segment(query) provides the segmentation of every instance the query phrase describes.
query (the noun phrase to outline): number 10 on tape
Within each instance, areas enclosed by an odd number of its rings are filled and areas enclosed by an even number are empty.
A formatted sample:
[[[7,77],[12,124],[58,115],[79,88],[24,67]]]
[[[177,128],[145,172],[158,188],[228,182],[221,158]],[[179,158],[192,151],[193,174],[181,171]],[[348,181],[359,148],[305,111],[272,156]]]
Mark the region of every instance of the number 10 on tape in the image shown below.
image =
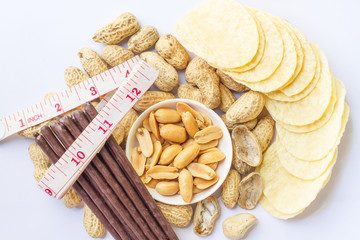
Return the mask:
[[[138,100],[150,87],[156,79],[158,72],[153,69],[144,61],[140,61],[132,71],[126,81],[123,82],[113,96],[108,102],[63,155],[56,164],[52,165],[45,174],[39,183],[39,186],[44,189],[47,194],[60,199],[74,183],[84,170],[91,160],[98,152],[119,122]]]

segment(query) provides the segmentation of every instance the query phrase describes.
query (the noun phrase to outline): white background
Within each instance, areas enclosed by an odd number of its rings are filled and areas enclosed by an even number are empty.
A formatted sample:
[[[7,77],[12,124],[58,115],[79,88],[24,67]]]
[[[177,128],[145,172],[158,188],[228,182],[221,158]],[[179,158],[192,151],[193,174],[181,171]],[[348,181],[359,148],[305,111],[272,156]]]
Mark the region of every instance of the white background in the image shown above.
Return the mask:
[[[92,35],[97,28],[111,21],[121,13],[127,11],[134,13],[143,25],[154,25],[161,34],[172,33],[176,22],[184,13],[203,1],[148,1],[132,0],[127,2],[123,0],[109,1],[76,1],[72,0],[52,1],[2,1],[0,11],[0,77],[1,85],[0,118],[41,100],[45,93],[64,89],[63,70],[70,65],[81,67],[77,54],[80,47],[89,47],[101,51],[103,46],[92,41]],[[241,2],[284,18],[302,31],[308,39],[317,43],[327,55],[334,75],[343,81],[347,90],[346,99],[350,106],[350,118],[339,151],[338,160],[329,183],[312,204],[299,216],[292,220],[284,221],[273,218],[259,206],[251,212],[258,218],[257,226],[248,234],[248,239],[360,239],[359,223],[360,207],[360,190],[359,127],[356,123],[360,117],[360,82],[359,75],[360,65],[359,2],[354,0],[333,1],[325,0],[304,0],[298,1],[276,0],[253,0]],[[83,212],[82,208],[66,209],[61,202],[50,198],[38,189],[33,173],[33,166],[27,152],[27,147],[32,141],[18,136],[14,136],[0,143],[0,186],[1,190],[0,205],[0,239],[90,239],[82,226],[82,218]],[[204,239],[224,239],[221,224],[225,218],[245,211],[238,207],[229,211],[221,204],[221,217],[217,222],[213,234]],[[192,231],[191,226],[186,229],[175,229],[181,239],[199,239]],[[113,239],[108,233],[105,239]]]

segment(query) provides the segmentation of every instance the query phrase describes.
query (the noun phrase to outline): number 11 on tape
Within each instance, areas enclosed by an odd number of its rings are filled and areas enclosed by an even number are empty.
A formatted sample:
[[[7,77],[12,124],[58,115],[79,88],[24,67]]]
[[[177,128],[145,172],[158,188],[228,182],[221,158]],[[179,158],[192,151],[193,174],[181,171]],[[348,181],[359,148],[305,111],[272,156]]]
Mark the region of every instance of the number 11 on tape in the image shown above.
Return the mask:
[[[58,162],[50,167],[39,183],[39,186],[44,189],[46,193],[59,199],[62,198],[67,191],[73,184],[81,174],[92,159],[99,151],[116,126],[124,116],[140,98],[150,87],[154,82],[157,77],[158,72],[152,68],[144,61],[140,61],[130,74],[126,81],[123,82],[113,96],[97,115],[68,149],[58,161]]]

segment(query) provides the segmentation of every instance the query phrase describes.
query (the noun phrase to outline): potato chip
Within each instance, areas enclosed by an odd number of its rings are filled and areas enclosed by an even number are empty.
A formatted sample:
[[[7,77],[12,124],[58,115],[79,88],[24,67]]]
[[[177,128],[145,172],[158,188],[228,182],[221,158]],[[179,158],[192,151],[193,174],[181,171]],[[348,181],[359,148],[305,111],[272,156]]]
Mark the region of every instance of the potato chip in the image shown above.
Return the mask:
[[[221,69],[225,72],[234,78],[238,78],[241,80],[247,79],[249,82],[251,78],[256,81],[260,81],[265,79],[271,76],[276,70],[280,64],[283,58],[284,52],[284,46],[282,38],[280,32],[269,16],[263,12],[259,10],[255,11],[255,15],[261,25],[264,32],[265,38],[265,47],[263,55],[261,60],[258,65],[254,68],[250,70],[245,73],[235,73],[231,70]]]
[[[265,195],[262,195],[259,201],[263,208],[269,213],[273,216],[277,218],[286,220],[287,219],[292,218],[298,215],[304,211],[304,209],[302,209],[299,211],[295,213],[287,214],[281,212],[276,209],[267,198]],[[324,188],[328,182],[331,176],[331,174],[330,174],[325,181],[322,186],[322,188]]]
[[[320,58],[318,54],[316,54],[316,71],[314,76],[309,85],[301,92],[297,94],[290,97],[289,97],[279,90],[267,93],[265,93],[270,99],[278,101],[289,102],[295,102],[300,100],[304,98],[310,94],[317,84],[320,78],[321,72],[321,65]],[[313,47],[316,44],[311,43]],[[296,81],[298,80],[294,80],[294,82]],[[313,48],[315,51],[314,47]]]
[[[286,171],[279,161],[276,149],[276,143],[270,146],[264,155],[263,162],[259,170],[260,175],[262,176],[264,189],[263,193],[275,209],[282,213],[291,214],[297,213],[301,211],[305,208],[314,200],[331,173],[332,167],[334,166],[335,160],[331,162],[328,168],[320,177],[313,180],[303,180],[295,177]]]
[[[267,196],[262,195],[262,196],[259,201],[263,208],[273,216],[277,218],[286,220],[287,219],[292,218],[303,212],[304,209],[301,210],[295,213],[290,214],[286,214],[279,211],[273,207],[273,206],[266,197]]]
[[[266,102],[266,107],[269,112],[274,119],[283,123],[299,126],[304,125],[310,124],[321,118],[328,106],[329,105],[332,93],[332,89],[334,85],[326,57],[321,51],[320,57],[321,61],[321,73],[320,78],[317,84],[310,94],[304,98],[298,101],[294,102],[283,102],[272,100],[268,98]],[[298,115],[301,114],[301,117]]]
[[[175,27],[175,31],[181,42],[186,48],[207,61],[212,63],[221,68],[236,68],[247,64],[252,61],[258,51],[259,43],[259,34],[255,20],[245,7],[234,0],[211,0],[199,6],[182,17]]]
[[[345,89],[343,85],[340,80],[336,79],[335,80],[335,88],[333,88],[333,93],[328,107],[322,117],[313,123],[312,123],[308,125],[300,126],[296,126],[287,124],[279,123],[283,127],[287,130],[292,132],[299,133],[304,133],[313,131],[323,126],[331,117],[335,108],[336,102],[341,100],[344,104],[345,98]]]
[[[236,68],[227,69],[225,70],[236,72],[244,72],[252,69],[258,65],[262,58],[264,53],[265,45],[265,35],[260,22],[256,17],[256,9],[255,9],[248,7],[246,8],[250,11],[249,12],[254,18],[257,24],[259,35],[259,45],[258,50],[253,60],[247,64],[243,66]],[[209,63],[212,65],[215,67],[216,67],[213,63]]]
[[[282,23],[282,25],[286,28],[294,42],[297,56],[297,64],[294,73],[289,82],[282,87],[282,89],[286,88],[289,84],[290,86],[294,80],[299,74],[302,69],[304,60],[304,53],[299,39],[297,36],[287,23],[287,22],[282,19],[278,17],[276,17],[278,21]]]
[[[301,71],[292,84],[280,90],[281,91],[288,96],[292,96],[298,94],[304,90],[310,83],[314,77],[316,72],[316,68],[317,62],[316,55],[309,42],[300,31],[293,27],[285,21],[283,21],[285,25],[286,25],[291,29],[290,31],[294,32],[300,41],[304,52],[304,62],[303,67]]]
[[[288,84],[292,81],[292,76],[294,75],[297,64],[297,55],[295,46],[294,42],[286,28],[275,18],[271,18],[280,32],[284,43],[284,56],[279,66],[276,70],[271,76],[266,79],[257,79],[253,78],[250,73],[257,70],[259,65],[252,70],[242,73],[233,74],[229,74],[235,80],[242,83],[247,86],[253,90],[263,92],[269,92],[277,90],[283,87]]]
[[[329,165],[332,161],[337,155],[337,148],[331,150],[327,156],[320,160],[316,161],[305,161],[298,159],[291,155],[281,143],[277,141],[276,145],[277,149],[276,149],[280,162],[285,169],[292,175],[298,178],[305,180],[312,180],[317,178],[321,176],[325,172]]]
[[[321,66],[317,51],[321,51],[316,44],[310,44],[298,30],[296,30],[297,35],[301,41],[304,51],[304,60],[303,67],[301,71],[294,81],[289,85],[282,89],[274,92],[267,93],[268,97],[274,100],[292,102],[300,100],[307,96],[314,88],[319,80],[320,74],[320,68]]]
[[[307,133],[293,133],[285,129],[278,124],[276,125],[277,129],[278,138],[287,151],[295,157],[304,161],[317,161],[325,157],[332,150],[330,149],[336,148],[339,143],[345,128],[348,118],[349,112],[349,108],[347,104],[340,104],[340,102],[336,104],[335,109],[329,121],[325,125],[318,129],[314,131]]]

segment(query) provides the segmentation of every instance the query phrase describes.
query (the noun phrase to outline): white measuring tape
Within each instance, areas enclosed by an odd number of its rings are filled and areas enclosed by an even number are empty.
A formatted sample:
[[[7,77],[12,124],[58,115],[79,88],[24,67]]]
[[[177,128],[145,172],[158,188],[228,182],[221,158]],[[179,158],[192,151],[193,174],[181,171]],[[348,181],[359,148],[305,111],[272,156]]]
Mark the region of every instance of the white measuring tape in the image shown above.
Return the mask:
[[[144,61],[140,61],[134,68],[128,77],[123,81],[109,101],[104,100],[108,102],[91,122],[57,162],[49,168],[39,183],[39,186],[44,189],[47,194],[60,199],[74,183],[84,170],[91,160],[99,151],[116,126],[124,116],[144,93],[148,90],[158,76],[158,72],[152,68]]]
[[[46,121],[71,110],[89,101],[93,100],[118,88],[123,81],[128,77],[132,70],[139,62],[140,58],[137,56],[115,67],[70,88],[55,95],[49,99],[42,101],[27,108],[0,119],[0,141],[9,136],[20,131]]]

